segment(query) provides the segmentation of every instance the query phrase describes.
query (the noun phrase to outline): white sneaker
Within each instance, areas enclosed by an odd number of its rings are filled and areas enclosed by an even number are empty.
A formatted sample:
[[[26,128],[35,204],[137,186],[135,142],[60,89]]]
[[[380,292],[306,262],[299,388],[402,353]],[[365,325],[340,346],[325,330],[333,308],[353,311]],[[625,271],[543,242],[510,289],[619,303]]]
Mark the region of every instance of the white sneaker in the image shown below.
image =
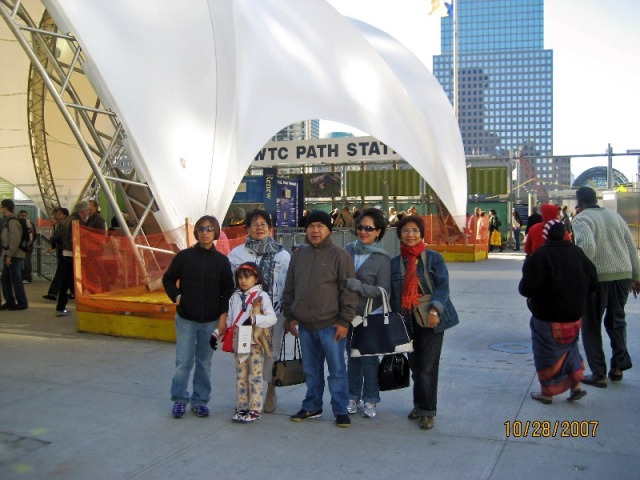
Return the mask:
[[[359,401],[349,400],[349,403],[347,407],[347,410],[349,414],[355,414],[361,406],[361,402]]]
[[[362,414],[362,417],[367,418],[374,418],[376,415],[376,403],[365,402],[364,406],[364,410]]]

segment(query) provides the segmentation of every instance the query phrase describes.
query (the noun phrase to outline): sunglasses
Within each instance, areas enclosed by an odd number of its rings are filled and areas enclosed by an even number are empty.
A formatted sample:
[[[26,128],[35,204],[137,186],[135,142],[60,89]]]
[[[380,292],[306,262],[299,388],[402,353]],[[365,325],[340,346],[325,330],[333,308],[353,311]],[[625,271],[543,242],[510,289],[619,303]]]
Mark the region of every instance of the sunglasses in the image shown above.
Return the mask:
[[[356,230],[361,231],[372,232],[376,230],[376,227],[370,226],[358,225],[356,228]]]
[[[196,228],[196,231],[200,233],[209,232],[214,232],[215,228],[213,226],[209,225],[210,226],[201,226]]]

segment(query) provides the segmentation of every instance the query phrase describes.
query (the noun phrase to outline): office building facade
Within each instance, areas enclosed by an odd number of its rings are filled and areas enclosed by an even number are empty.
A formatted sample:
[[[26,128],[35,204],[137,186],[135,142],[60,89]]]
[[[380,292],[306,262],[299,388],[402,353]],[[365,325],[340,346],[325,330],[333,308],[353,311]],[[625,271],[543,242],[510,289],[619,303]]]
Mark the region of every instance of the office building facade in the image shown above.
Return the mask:
[[[565,165],[556,165],[553,156],[553,50],[544,49],[544,0],[457,0],[456,15],[458,46],[458,117],[466,155],[488,155],[523,159],[516,164],[520,184],[535,175],[543,185],[570,184],[570,175]],[[434,57],[433,71],[453,104],[453,64],[454,44],[453,17],[444,17],[441,24],[441,54]]]
[[[312,120],[306,120],[294,123],[280,130],[272,139],[272,141],[287,141],[302,140],[315,139],[319,138],[319,120],[314,119]]]

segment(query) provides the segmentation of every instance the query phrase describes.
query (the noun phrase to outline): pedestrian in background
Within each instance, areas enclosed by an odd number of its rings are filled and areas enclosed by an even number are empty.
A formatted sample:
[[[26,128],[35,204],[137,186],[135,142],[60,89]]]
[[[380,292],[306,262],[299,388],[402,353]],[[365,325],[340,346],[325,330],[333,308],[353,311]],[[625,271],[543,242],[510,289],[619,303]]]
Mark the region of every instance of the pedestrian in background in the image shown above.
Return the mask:
[[[532,207],[531,208],[531,213],[528,217],[527,219],[527,223],[525,229],[525,235],[528,235],[530,230],[535,224],[543,222],[543,218],[541,214],[538,213],[537,209],[538,208],[534,206]]]
[[[631,289],[636,296],[640,289],[640,263],[638,251],[627,223],[617,212],[597,205],[596,191],[588,187],[582,187],[575,192],[580,213],[575,216],[572,222],[576,245],[581,248],[596,267],[598,280],[598,290],[593,302],[589,304],[582,323],[583,343],[591,374],[582,380],[585,384],[603,388],[607,387],[607,366],[602,344],[602,332],[603,314],[605,329],[609,337],[612,350],[608,378],[612,381],[622,381],[623,371],[632,368],[632,362],[626,345],[626,329],[625,306]]]
[[[520,251],[520,232],[522,220],[517,210],[514,208],[512,211],[511,229],[514,240],[514,251]]]
[[[49,240],[51,247],[50,253],[55,253],[57,262],[54,276],[47,293],[43,298],[49,300],[57,300],[58,293],[60,288],[62,277],[62,269],[61,265],[62,257],[62,230],[64,222],[69,217],[69,212],[67,208],[59,207],[53,210],[54,223],[53,225],[51,238]],[[69,299],[74,298],[73,294],[68,296]]]
[[[62,255],[60,259],[61,276],[60,285],[57,298],[56,313],[57,317],[69,316],[70,312],[66,308],[68,301],[68,291],[74,291],[73,238],[72,229],[74,220],[79,222],[80,226],[85,226],[89,215],[89,204],[85,199],[76,204],[71,215],[63,222],[61,232],[61,241]]]
[[[19,217],[26,224],[29,235],[29,239],[23,262],[22,271],[22,279],[24,284],[29,284],[33,281],[32,270],[32,256],[38,231],[33,223],[29,218],[27,210],[21,210],[19,213]]]
[[[541,388],[540,392],[531,392],[531,398],[545,404],[551,404],[553,397],[570,389],[570,394],[567,400],[571,402],[576,401],[585,396],[586,392],[580,388],[584,373],[584,363],[580,354],[578,343],[582,317],[597,287],[597,278],[595,268],[582,251],[564,236],[566,232],[563,223],[555,219],[546,223],[543,229],[545,244],[525,259],[522,278],[519,284],[519,293],[527,298],[527,305],[532,314],[530,324],[534,362]]]
[[[500,230],[501,223],[497,215],[497,212],[492,208],[489,212],[489,247],[488,251],[492,252],[494,247],[498,247],[500,252],[503,252],[502,239],[499,228]]]
[[[15,202],[11,199],[3,199],[0,203],[0,208],[4,217],[4,224],[1,234],[1,240],[3,247],[3,268],[0,277],[0,281],[5,302],[0,306],[0,310],[24,310],[28,308],[28,302],[22,277],[22,266],[26,253],[20,247],[23,231],[23,227],[14,212],[15,208]]]

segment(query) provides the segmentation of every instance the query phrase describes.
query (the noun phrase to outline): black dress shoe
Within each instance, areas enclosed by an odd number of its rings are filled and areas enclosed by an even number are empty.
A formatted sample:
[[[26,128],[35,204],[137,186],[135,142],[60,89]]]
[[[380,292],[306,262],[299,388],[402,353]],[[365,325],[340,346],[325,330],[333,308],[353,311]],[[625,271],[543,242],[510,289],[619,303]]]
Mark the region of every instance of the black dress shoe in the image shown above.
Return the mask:
[[[10,307],[8,309],[12,311],[19,310],[24,310],[28,309],[28,305],[21,304],[17,304]]]
[[[619,374],[615,374],[612,369],[608,373],[608,377],[611,381],[618,382],[622,381],[623,379],[623,374],[621,370]]]
[[[588,375],[583,378],[582,383],[592,386],[600,388],[607,388],[608,384],[607,379],[604,375],[602,376],[592,375]]]
[[[75,295],[73,294],[69,294],[68,297],[68,299],[75,299]]]
[[[15,307],[15,304],[11,304],[5,303],[1,305],[0,306],[0,310],[9,310],[13,308],[11,307]]]
[[[46,294],[48,295],[43,295],[43,298],[49,300],[53,300],[53,301],[57,300],[57,296],[56,296],[52,294]]]

